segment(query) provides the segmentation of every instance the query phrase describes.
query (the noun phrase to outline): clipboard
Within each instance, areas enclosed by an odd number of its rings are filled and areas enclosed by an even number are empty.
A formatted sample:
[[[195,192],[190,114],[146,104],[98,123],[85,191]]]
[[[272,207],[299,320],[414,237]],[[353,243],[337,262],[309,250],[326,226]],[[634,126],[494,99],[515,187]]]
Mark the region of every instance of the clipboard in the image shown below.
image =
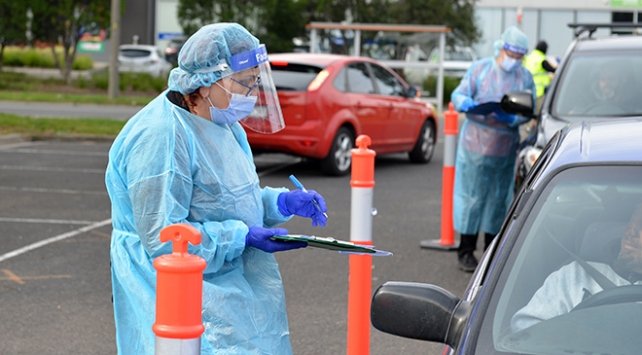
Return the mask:
[[[388,256],[393,254],[390,252],[376,249],[372,246],[359,245],[351,242],[339,240],[329,237],[323,237],[303,235],[293,234],[286,235],[278,236],[276,235],[271,237],[272,240],[285,241],[283,242],[296,241],[306,242],[309,246],[324,249],[336,251],[343,254],[358,254],[376,256]]]
[[[501,104],[498,102],[488,102],[481,104],[477,105],[470,109],[467,113],[482,115],[487,115],[494,112],[503,112],[501,108]]]

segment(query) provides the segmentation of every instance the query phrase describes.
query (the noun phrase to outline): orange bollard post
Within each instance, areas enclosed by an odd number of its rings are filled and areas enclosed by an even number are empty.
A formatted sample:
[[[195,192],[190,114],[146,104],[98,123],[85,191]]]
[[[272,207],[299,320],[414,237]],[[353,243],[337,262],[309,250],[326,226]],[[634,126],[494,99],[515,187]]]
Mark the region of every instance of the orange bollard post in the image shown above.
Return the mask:
[[[153,263],[154,267],[157,271],[156,300],[156,319],[152,328],[156,336],[155,355],[161,355],[180,354],[185,355],[200,355],[200,337],[204,330],[201,313],[202,307],[202,275],[207,263],[202,257],[188,254],[188,242],[194,245],[201,244],[201,233],[195,228],[186,224],[174,224],[163,229],[160,234],[161,242],[173,241],[172,254],[163,255],[155,259]]]
[[[351,218],[350,239],[354,244],[372,245],[373,189],[375,184],[374,175],[374,160],[377,153],[367,148],[371,143],[370,137],[361,134],[356,140],[357,149],[352,149],[351,202]],[[372,279],[372,256],[366,255],[349,255],[349,264],[348,307],[347,342],[347,355],[368,355],[370,348],[370,310]]]
[[[448,105],[448,110],[444,115],[444,160],[442,174],[442,197],[441,220],[441,238],[438,240],[424,240],[419,243],[421,248],[445,250],[456,250],[458,247],[454,241],[453,210],[453,202],[455,171],[455,164],[457,143],[458,127],[458,118],[459,114],[455,110],[452,102]]]

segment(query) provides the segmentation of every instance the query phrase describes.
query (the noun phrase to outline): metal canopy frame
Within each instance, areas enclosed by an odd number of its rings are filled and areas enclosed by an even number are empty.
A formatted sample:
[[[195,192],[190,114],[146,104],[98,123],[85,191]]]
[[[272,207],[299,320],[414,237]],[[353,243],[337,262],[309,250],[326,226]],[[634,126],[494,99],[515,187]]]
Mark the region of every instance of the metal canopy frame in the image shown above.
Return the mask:
[[[593,33],[598,29],[602,28],[615,29],[637,29],[642,28],[642,23],[570,23],[566,25],[574,31],[574,35],[576,38],[584,33],[588,33],[588,38],[592,38]]]
[[[400,60],[379,61],[393,68],[437,68],[438,72],[436,94],[436,98],[428,98],[435,99],[438,112],[437,115],[441,114],[443,107],[444,83],[444,69],[445,47],[446,42],[445,37],[447,33],[451,32],[450,27],[439,25],[412,25],[390,24],[344,23],[318,22],[312,22],[306,25],[306,29],[310,30],[310,53],[316,53],[319,42],[318,30],[350,30],[354,31],[354,45],[353,56],[361,56],[361,31],[368,31],[426,33],[434,33],[439,35],[439,50],[440,56],[437,64],[421,62],[408,62]]]

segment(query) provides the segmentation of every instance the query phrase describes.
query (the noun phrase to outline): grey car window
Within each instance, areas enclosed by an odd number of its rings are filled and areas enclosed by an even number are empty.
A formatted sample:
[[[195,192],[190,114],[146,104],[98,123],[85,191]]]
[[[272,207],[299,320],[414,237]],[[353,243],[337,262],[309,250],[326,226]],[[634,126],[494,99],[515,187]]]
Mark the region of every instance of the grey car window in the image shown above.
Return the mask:
[[[642,115],[642,102],[639,98],[639,93],[642,88],[642,53],[629,51],[625,52],[612,51],[596,54],[579,54],[571,58],[560,79],[559,86],[555,95],[553,105],[553,113],[557,116],[562,117],[570,122],[582,120],[593,117],[621,117]]]
[[[404,92],[404,89],[400,82],[389,72],[380,66],[374,64],[370,64],[372,69],[379,93],[383,95],[394,96],[403,96]]]
[[[347,82],[349,91],[355,93],[373,94],[376,92],[372,81],[369,75],[368,69],[365,63],[353,63],[347,66]]]
[[[477,347],[478,353],[490,354],[499,352],[520,353],[580,353],[590,348],[595,353],[628,353],[636,353],[635,349],[627,349],[625,344],[609,341],[624,331],[622,327],[634,327],[626,331],[637,333],[642,332],[642,323],[631,322],[628,315],[642,310],[642,306],[636,302],[626,302],[593,307],[580,312],[570,311],[581,300],[600,291],[599,286],[591,282],[590,273],[584,270],[571,253],[590,263],[620,286],[631,284],[613,268],[619,255],[620,245],[630,218],[642,201],[642,168],[627,166],[593,166],[572,168],[561,172],[550,181],[531,208],[502,272],[483,321]],[[526,326],[516,323],[515,316],[528,306],[547,316],[540,319],[527,319]],[[542,295],[543,285],[551,285],[551,280],[560,283],[548,288],[545,300],[537,302],[536,294]],[[570,310],[561,312],[562,307]],[[609,326],[603,325],[608,320]]]

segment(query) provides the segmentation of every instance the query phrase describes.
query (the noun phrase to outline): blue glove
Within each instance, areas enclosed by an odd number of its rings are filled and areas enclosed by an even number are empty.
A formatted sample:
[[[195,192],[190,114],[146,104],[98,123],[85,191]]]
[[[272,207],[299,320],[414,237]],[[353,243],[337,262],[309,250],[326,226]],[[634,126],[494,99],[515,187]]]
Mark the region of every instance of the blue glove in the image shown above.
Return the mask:
[[[250,246],[261,250],[270,253],[300,248],[307,247],[307,242],[289,241],[279,241],[271,240],[270,237],[277,235],[288,235],[288,230],[281,228],[265,228],[256,226],[254,227],[250,227],[246,237],[246,246]]]
[[[496,119],[500,122],[506,123],[510,126],[511,126],[516,123],[517,119],[517,115],[507,113],[502,110],[495,111],[496,115]]]
[[[472,108],[476,106],[477,106],[477,104],[472,98],[468,97],[467,96],[461,104],[459,108],[461,112],[467,112]]]
[[[324,214],[327,210],[326,204],[324,198],[314,190],[309,190],[305,191],[301,190],[292,190],[294,191],[284,192],[278,195],[277,203],[279,210],[284,216],[296,215],[311,218],[313,226],[325,226],[327,223],[327,219]]]

